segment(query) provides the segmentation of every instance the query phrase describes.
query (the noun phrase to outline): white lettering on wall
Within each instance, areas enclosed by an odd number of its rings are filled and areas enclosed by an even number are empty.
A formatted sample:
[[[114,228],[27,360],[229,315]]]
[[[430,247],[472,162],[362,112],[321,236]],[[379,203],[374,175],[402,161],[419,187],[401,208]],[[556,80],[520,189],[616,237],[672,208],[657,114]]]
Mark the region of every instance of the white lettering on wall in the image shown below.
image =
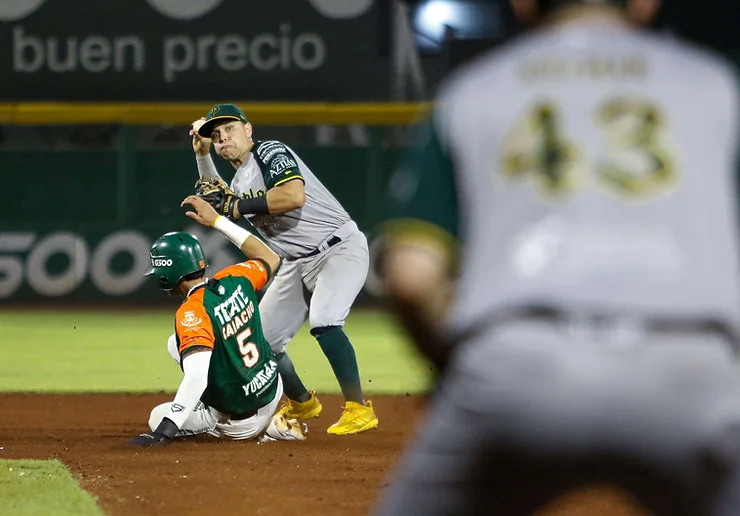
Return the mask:
[[[162,50],[161,74],[165,82],[172,83],[180,79],[183,74],[194,71],[202,72],[211,71],[237,72],[250,67],[257,71],[290,70],[316,70],[325,64],[327,59],[327,45],[320,34],[312,32],[293,34],[289,23],[282,23],[277,32],[256,34],[250,39],[239,34],[214,35],[210,34],[193,36],[181,34],[164,36],[161,40]],[[14,72],[21,73],[52,72],[58,74],[81,71],[90,73],[144,71],[147,65],[147,53],[151,51],[141,36],[127,35],[111,37],[96,34],[84,36],[39,36],[28,33],[23,26],[17,25],[13,27],[12,48],[12,64]]]
[[[121,37],[108,38],[101,35],[93,35],[81,38],[73,36],[62,39],[54,37],[43,38],[26,34],[22,26],[16,26],[13,30],[13,70],[22,73],[32,73],[44,70],[60,73],[81,70],[93,73],[100,73],[108,70],[123,71],[127,70],[142,71],[145,66],[145,50],[144,41],[137,36],[128,35]]]

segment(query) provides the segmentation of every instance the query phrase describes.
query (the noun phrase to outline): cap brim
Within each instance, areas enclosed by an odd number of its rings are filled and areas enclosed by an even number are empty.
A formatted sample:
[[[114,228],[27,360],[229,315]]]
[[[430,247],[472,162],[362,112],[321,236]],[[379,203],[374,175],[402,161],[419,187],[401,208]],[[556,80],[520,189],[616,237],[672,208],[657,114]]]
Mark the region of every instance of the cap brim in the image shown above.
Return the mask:
[[[233,120],[242,121],[242,119],[236,116],[228,115],[222,116],[217,116],[209,120],[202,125],[198,130],[198,134],[202,137],[210,139],[214,126],[221,122],[223,120]]]
[[[142,275],[145,277],[152,276],[155,272],[154,268],[150,268]]]

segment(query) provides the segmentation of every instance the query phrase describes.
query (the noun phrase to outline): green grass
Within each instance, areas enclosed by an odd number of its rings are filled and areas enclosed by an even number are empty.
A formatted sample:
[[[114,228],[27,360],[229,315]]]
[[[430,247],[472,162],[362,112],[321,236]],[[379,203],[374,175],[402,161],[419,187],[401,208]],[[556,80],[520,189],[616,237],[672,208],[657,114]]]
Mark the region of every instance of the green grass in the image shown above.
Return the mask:
[[[82,490],[66,468],[57,460],[0,460],[0,498],[2,505],[2,513],[15,516],[62,516],[70,515],[79,516],[102,515],[103,513],[92,497]]]
[[[174,310],[145,313],[93,311],[7,311],[0,313],[0,392],[175,392],[181,379],[181,371],[168,354],[166,344],[168,336],[173,332]],[[369,393],[413,393],[423,391],[427,386],[428,368],[412,351],[400,332],[385,314],[369,311],[354,311],[348,319],[345,329],[355,348],[365,391]],[[288,350],[299,373],[308,387],[324,393],[340,392],[328,362],[305,325],[289,345]]]

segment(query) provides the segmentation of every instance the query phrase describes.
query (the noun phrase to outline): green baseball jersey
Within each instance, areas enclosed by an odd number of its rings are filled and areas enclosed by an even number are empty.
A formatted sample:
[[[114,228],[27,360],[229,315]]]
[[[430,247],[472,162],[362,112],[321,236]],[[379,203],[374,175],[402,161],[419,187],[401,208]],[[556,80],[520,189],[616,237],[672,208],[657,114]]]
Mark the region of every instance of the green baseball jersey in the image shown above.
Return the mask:
[[[210,362],[207,387],[200,399],[203,403],[223,413],[232,415],[250,413],[266,405],[274,399],[278,384],[277,361],[263,334],[256,292],[267,283],[269,274],[264,265],[257,261],[248,261],[225,268],[218,273],[204,287],[193,292],[179,308],[176,317],[176,332],[181,361],[190,353],[205,349],[213,351]]]

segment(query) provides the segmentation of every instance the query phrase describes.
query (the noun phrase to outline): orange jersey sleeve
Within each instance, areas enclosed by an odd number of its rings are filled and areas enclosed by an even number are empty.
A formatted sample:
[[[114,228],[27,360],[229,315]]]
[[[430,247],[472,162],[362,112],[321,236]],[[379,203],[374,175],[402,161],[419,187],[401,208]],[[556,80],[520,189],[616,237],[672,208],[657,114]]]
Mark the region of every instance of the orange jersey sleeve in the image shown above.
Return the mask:
[[[205,347],[213,349],[215,344],[215,339],[212,324],[203,304],[204,289],[200,289],[194,293],[181,305],[176,314],[176,330],[179,341],[179,351],[181,355],[186,350],[193,347]]]
[[[260,260],[250,260],[245,262],[239,263],[225,268],[215,274],[214,279],[219,279],[226,276],[245,277],[251,282],[256,291],[262,288],[268,282],[269,278],[268,270]]]

